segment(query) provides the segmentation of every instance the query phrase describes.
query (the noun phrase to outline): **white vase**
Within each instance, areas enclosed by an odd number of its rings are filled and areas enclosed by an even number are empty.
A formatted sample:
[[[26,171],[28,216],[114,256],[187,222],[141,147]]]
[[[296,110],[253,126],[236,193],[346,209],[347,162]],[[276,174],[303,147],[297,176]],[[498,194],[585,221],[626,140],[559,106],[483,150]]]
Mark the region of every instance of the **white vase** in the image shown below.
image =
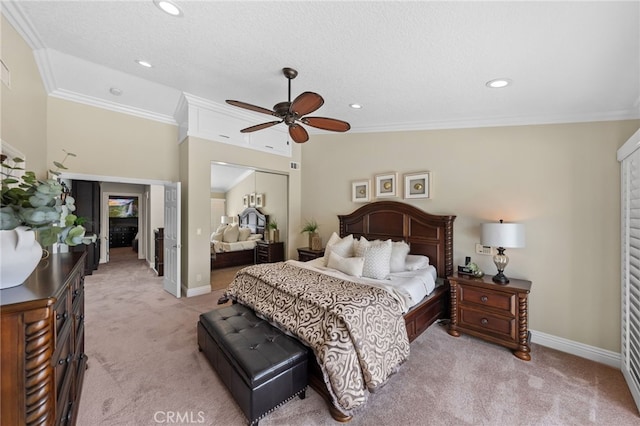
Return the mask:
[[[0,231],[0,289],[4,289],[17,286],[23,284],[35,269],[42,257],[42,248],[36,239],[35,232],[26,227],[18,227],[13,230],[4,230]]]

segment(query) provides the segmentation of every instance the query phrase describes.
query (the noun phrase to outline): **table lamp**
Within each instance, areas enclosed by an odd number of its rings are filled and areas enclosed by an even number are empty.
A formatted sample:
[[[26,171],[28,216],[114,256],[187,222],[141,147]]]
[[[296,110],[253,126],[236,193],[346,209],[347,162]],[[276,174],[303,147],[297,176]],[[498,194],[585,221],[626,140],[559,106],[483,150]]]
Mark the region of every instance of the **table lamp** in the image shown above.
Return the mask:
[[[481,244],[485,246],[497,247],[498,253],[492,257],[498,271],[497,275],[493,276],[492,280],[497,283],[503,285],[509,283],[509,279],[505,276],[503,272],[509,261],[508,257],[504,252],[506,248],[521,248],[525,246],[525,240],[524,225],[515,223],[505,223],[501,219],[499,223],[486,223],[482,224],[481,235]]]

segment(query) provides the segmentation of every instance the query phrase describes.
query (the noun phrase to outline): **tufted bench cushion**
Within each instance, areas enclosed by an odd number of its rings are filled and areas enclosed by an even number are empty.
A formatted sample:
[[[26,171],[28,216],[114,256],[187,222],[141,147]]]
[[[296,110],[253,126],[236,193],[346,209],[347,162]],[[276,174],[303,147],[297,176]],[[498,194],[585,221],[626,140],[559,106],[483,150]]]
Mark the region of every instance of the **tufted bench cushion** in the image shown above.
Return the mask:
[[[227,307],[217,309],[201,314],[197,325],[198,345],[229,390],[251,424],[256,424],[260,418],[278,406],[297,395],[304,398],[307,381],[307,348],[299,342],[256,316],[252,310],[240,304],[234,304]]]

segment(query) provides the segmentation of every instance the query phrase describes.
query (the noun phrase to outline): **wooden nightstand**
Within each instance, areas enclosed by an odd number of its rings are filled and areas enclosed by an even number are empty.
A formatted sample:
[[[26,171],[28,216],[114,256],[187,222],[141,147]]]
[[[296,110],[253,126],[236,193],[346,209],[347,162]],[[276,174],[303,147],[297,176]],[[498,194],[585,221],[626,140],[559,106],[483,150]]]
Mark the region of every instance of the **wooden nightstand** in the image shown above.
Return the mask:
[[[533,284],[529,281],[510,278],[510,282],[504,286],[493,283],[491,275],[486,275],[482,278],[464,277],[457,274],[449,278],[451,297],[451,320],[448,331],[453,336],[458,337],[462,332],[510,348],[516,357],[527,361],[531,359],[529,342],[528,321],[528,295]]]
[[[316,259],[316,258],[323,257],[324,255],[324,249],[318,250],[312,250],[311,248],[307,247],[297,248],[298,254],[298,260],[304,262]]]
[[[256,263],[270,263],[284,261],[284,242],[272,242],[260,240],[256,243],[257,256]]]

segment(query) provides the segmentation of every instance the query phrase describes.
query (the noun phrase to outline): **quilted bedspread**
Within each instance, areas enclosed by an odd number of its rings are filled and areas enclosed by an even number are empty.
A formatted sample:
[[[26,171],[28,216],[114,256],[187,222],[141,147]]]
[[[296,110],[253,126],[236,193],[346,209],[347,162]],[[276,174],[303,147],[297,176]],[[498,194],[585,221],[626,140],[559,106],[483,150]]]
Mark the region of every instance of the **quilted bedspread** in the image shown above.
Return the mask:
[[[409,344],[404,321],[399,303],[386,290],[343,280],[283,262],[268,264],[260,264],[241,269],[226,291],[227,296],[251,308],[268,320],[290,333],[313,349],[336,408],[347,416],[365,405],[369,392],[373,392],[387,380],[409,356]]]

